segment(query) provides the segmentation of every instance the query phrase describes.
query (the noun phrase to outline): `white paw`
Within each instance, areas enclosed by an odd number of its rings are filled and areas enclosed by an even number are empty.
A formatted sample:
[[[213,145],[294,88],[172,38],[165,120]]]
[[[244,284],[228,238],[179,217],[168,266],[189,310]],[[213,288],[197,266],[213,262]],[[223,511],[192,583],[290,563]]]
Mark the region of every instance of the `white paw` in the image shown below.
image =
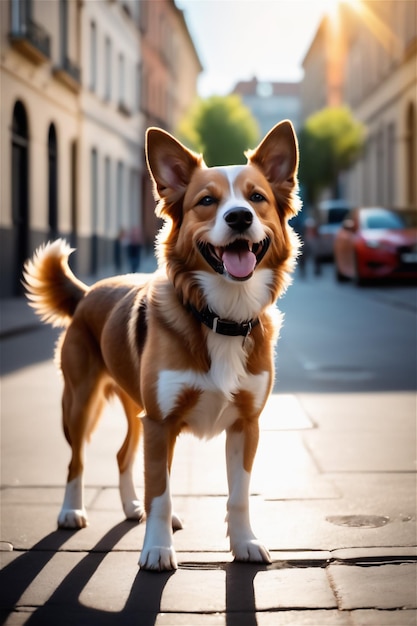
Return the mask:
[[[175,551],[173,547],[155,546],[149,549],[143,549],[139,560],[139,563],[141,569],[157,571],[174,570],[178,568]]]
[[[140,522],[144,520],[145,516],[145,512],[142,503],[138,500],[130,500],[123,503],[123,508],[126,518],[130,520],[136,520]]]
[[[87,514],[85,509],[73,509],[63,508],[60,513],[58,519],[58,528],[75,529],[79,529],[84,528],[88,526],[88,521]]]
[[[270,555],[268,551],[263,544],[256,539],[251,539],[253,540],[239,541],[232,546],[232,553],[237,561],[259,562],[270,563],[272,562]]]

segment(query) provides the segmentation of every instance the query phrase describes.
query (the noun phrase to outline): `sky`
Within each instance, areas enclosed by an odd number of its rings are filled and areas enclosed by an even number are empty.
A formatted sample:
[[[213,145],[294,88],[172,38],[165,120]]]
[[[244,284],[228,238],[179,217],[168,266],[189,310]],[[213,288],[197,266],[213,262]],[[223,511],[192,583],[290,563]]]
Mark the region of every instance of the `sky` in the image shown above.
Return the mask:
[[[261,81],[297,81],[302,79],[302,61],[313,39],[321,18],[336,0],[176,0],[177,6],[184,11],[184,15],[204,70],[199,79],[198,86],[199,94],[204,98],[214,94],[224,95],[230,92],[238,81],[251,79],[256,75]]]

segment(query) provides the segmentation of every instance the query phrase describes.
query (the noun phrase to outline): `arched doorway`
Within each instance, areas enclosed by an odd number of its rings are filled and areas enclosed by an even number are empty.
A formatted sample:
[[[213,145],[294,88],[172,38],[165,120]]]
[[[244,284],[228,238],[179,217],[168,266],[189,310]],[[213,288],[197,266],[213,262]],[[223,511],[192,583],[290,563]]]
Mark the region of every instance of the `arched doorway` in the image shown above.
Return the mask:
[[[58,234],[58,167],[57,144],[56,133],[54,124],[51,124],[49,128],[48,137],[48,218],[49,238],[52,240],[56,238]]]
[[[11,147],[11,195],[12,229],[13,233],[12,248],[14,256],[12,286],[14,294],[22,293],[21,283],[22,267],[28,256],[29,252],[29,170],[28,148],[29,142],[27,117],[25,108],[21,101],[17,101],[13,109]]]
[[[416,146],[417,138],[415,105],[411,102],[408,107],[406,121],[406,173],[407,179],[406,184],[407,198],[407,202],[410,207],[415,207],[417,204],[417,182],[416,178],[417,164]]]

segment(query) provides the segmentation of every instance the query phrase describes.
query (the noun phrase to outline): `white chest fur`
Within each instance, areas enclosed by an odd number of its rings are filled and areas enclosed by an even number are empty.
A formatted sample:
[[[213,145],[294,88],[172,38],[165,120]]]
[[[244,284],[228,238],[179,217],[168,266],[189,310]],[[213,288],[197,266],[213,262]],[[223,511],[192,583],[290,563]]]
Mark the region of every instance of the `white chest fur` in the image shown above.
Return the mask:
[[[159,373],[157,392],[158,396],[158,403],[164,418],[168,416],[174,408],[180,395],[187,389],[195,389],[201,392],[200,398],[186,419],[188,426],[197,436],[210,438],[227,428],[237,419],[237,413],[233,403],[233,395],[242,389],[253,393],[255,407],[260,408],[263,404],[268,387],[270,374],[266,371],[258,375],[250,375],[246,369],[246,362],[247,356],[242,345],[242,337],[223,337],[210,332],[208,336],[208,347],[211,358],[211,366],[209,371],[204,374],[195,372],[191,369],[185,370],[164,370]]]

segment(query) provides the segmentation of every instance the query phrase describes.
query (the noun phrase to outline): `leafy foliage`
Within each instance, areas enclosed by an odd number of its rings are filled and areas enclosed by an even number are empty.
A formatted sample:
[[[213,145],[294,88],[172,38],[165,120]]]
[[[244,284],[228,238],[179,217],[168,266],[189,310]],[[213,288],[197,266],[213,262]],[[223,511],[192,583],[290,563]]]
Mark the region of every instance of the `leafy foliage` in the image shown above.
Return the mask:
[[[310,203],[314,204],[321,190],[330,186],[337,198],[337,186],[339,174],[353,165],[360,156],[363,148],[365,135],[365,128],[362,123],[355,119],[347,106],[325,108],[311,115],[306,121],[299,135],[300,151],[300,166],[299,175],[300,181],[307,193],[307,198]]]
[[[208,166],[215,166],[245,163],[244,151],[255,146],[259,139],[259,130],[256,122],[248,108],[243,104],[239,96],[235,95],[228,96],[213,96],[205,100],[199,100],[194,108],[181,124],[179,130],[179,136],[184,143],[198,152],[203,153],[205,161]]]

